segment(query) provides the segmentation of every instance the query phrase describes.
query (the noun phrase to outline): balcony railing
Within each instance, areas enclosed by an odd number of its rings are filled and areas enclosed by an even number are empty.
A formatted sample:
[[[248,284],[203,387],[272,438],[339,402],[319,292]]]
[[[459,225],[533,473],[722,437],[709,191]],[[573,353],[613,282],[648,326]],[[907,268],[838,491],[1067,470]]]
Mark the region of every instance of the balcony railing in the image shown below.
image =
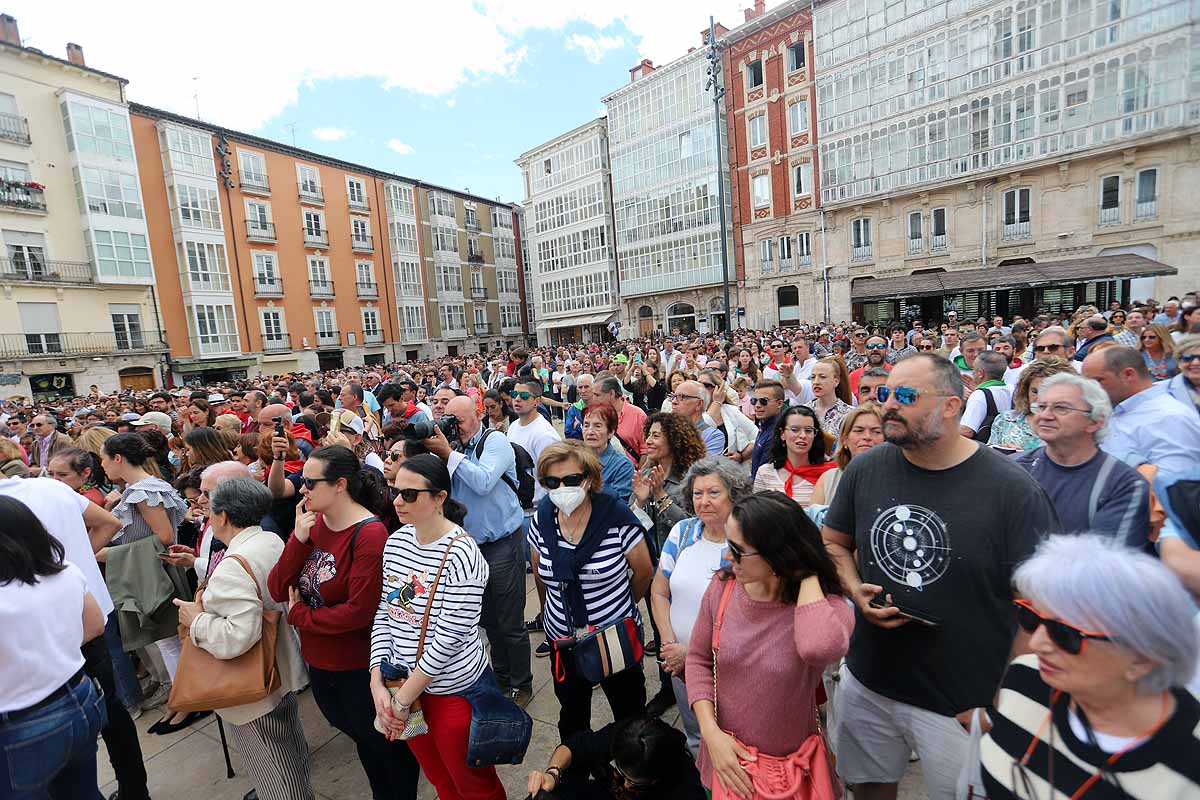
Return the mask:
[[[363,335],[363,340],[364,344],[378,344],[384,342],[384,337],[382,331],[377,331],[369,332],[364,330]]]
[[[303,230],[305,246],[325,247],[329,247],[328,232],[326,229],[317,229],[305,227]]]
[[[873,256],[873,250],[872,245],[868,244],[869,245],[852,246],[852,252],[851,259],[855,261],[861,261],[870,260]]]
[[[0,180],[0,207],[42,213],[47,211],[44,188],[41,184],[31,181],[6,181]]]
[[[449,339],[461,339],[466,338],[468,333],[466,327],[461,328],[445,328],[442,332],[443,337]]]
[[[330,280],[317,280],[309,279],[310,291],[311,297],[334,297],[334,283]]]
[[[274,223],[254,220],[247,220],[247,238],[249,241],[262,242],[276,242],[277,238]]]
[[[1157,217],[1157,199],[1138,201],[1135,206],[1135,219],[1140,220],[1151,219]]]
[[[323,203],[324,199],[321,185],[305,184],[299,184],[299,197],[301,201],[317,203]]]
[[[316,338],[318,347],[327,346],[339,346],[341,343],[340,334],[335,331],[331,332],[327,331],[317,331]]]
[[[923,237],[911,238],[911,237],[907,239],[907,244],[906,251],[908,255],[912,255],[922,253],[925,249]]]
[[[282,351],[291,349],[290,340],[290,334],[285,332],[281,333],[274,333],[269,333],[263,334],[263,351]]]
[[[484,256],[481,254],[477,254],[473,253],[468,255],[468,262],[473,263],[484,263]]]
[[[1007,240],[1027,238],[1031,237],[1031,222],[1027,220],[1021,222],[1005,223],[1003,229],[1003,238]]]
[[[379,295],[378,288],[378,284],[371,282],[356,282],[357,297],[362,298],[377,298]]]
[[[9,359],[72,356],[102,356],[120,353],[141,352],[166,349],[161,336],[155,331],[138,331],[117,333],[111,330],[99,332],[67,333],[9,334],[0,335],[0,357]]]
[[[812,263],[812,258],[811,254],[799,255],[796,260],[797,266],[801,268],[806,267],[811,267]]]
[[[471,289],[471,297],[475,300],[486,300],[488,297],[488,293],[486,287],[472,286]]]
[[[792,271],[794,268],[794,263],[792,258],[780,258],[778,262],[778,267],[780,272]]]
[[[4,113],[0,113],[0,139],[25,144],[31,143],[27,119],[20,116]]]
[[[256,275],[254,280],[255,282],[255,295],[261,297],[274,297],[283,295],[282,281],[280,277],[273,275]]]
[[[931,236],[931,250],[935,251],[935,252],[947,249],[948,245],[947,235],[943,234],[939,235],[935,234]]]
[[[352,197],[348,199],[348,204],[350,209],[356,211],[369,211],[370,207],[369,200],[368,198],[358,199]]]
[[[1101,206],[1099,213],[1099,225],[1112,225],[1119,224],[1121,220],[1120,206],[1106,208]]]
[[[240,343],[236,334],[207,334],[189,337],[193,354],[197,356],[214,356],[240,354]]]
[[[371,235],[354,235],[352,238],[352,250],[359,252],[373,252],[374,249]]]
[[[60,261],[45,261],[35,257],[16,258],[0,258],[0,281],[6,282],[90,284],[96,282],[91,264],[86,262]]]
[[[467,220],[465,223],[465,230],[472,232],[481,232],[481,226],[479,222],[475,221]]]
[[[428,335],[425,329],[406,328],[401,331],[401,343],[419,343],[427,341]]]
[[[265,173],[249,172],[243,171],[240,176],[241,180],[240,184],[243,191],[259,194],[270,195],[270,186],[268,177]]]
[[[490,335],[492,331],[490,323],[476,323],[474,327],[476,336],[483,336]]]

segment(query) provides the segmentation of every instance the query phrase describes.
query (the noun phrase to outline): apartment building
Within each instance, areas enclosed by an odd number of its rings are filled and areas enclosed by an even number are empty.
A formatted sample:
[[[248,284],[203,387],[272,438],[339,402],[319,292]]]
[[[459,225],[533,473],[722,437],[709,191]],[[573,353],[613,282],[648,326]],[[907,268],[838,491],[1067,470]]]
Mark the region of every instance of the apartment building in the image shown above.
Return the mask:
[[[809,0],[790,0],[766,12],[763,0],[745,10],[746,22],[721,36],[729,131],[729,168],[731,173],[734,250],[745,277],[746,325],[758,329],[825,318],[825,282],[820,260],[813,261],[819,238],[819,196],[815,126],[815,96],[812,67],[812,14]]]
[[[148,107],[133,106],[134,142],[142,168],[143,192],[156,201],[148,215],[152,251],[156,256],[172,357],[171,369],[177,381],[206,381],[384,363],[493,348],[524,338],[512,206],[444,189]]]
[[[819,182],[836,316],[872,320],[939,318],[951,308],[968,317],[1068,309],[1083,303],[1180,295],[1200,280],[1196,243],[1200,235],[1200,197],[1193,188],[1200,145],[1200,27],[1183,0],[1050,0],[1016,3],[1003,0],[947,0],[906,4],[903,0],[830,0],[814,5]]]
[[[154,264],[147,242],[144,201],[140,191],[138,165],[132,149],[125,79],[88,67],[79,45],[67,44],[64,59],[22,45],[16,19],[0,14],[0,395],[48,398],[87,394],[93,384],[106,393],[125,387],[144,389],[161,385],[164,346],[160,311],[155,301]]]
[[[532,214],[532,227],[526,231],[539,320],[536,329],[539,344],[545,346],[563,343],[601,341],[610,337],[606,325],[618,316],[619,303],[613,231],[611,184],[609,173],[606,119],[600,117],[522,154],[516,161],[524,176],[525,206]]]
[[[724,323],[722,240],[718,219],[718,181],[724,181],[731,309],[742,305],[732,248],[729,175],[717,172],[717,147],[727,149],[724,101],[718,132],[714,129],[712,94],[706,87],[708,63],[702,46],[674,61],[657,68],[647,59],[630,70],[630,83],[603,98],[606,106],[623,336],[646,336],[658,331],[686,333],[722,330]]]

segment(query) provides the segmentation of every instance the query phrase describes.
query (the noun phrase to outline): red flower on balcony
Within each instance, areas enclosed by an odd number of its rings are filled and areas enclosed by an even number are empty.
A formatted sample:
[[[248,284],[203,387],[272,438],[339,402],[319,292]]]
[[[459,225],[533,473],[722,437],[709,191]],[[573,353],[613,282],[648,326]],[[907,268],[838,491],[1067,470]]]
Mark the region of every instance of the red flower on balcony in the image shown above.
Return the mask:
[[[25,182],[21,185],[26,188],[38,190],[44,190],[45,186],[35,181],[28,181],[30,182]]]

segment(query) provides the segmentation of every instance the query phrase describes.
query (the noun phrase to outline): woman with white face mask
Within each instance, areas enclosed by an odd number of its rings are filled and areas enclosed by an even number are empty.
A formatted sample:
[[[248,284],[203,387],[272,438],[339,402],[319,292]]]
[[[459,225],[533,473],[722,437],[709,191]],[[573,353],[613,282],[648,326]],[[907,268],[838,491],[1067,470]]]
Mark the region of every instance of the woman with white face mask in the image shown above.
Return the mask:
[[[581,442],[571,440],[548,445],[538,458],[537,473],[546,491],[532,520],[528,537],[534,574],[546,589],[544,628],[552,646],[554,690],[560,703],[559,730],[562,739],[591,727],[591,700],[594,684],[580,675],[568,645],[579,629],[598,628],[626,619],[633,620],[640,631],[641,621],[633,598],[644,597],[654,572],[642,526],[626,504],[603,492],[602,467],[594,451]],[[642,714],[646,701],[644,672],[639,657],[600,682],[616,721]]]

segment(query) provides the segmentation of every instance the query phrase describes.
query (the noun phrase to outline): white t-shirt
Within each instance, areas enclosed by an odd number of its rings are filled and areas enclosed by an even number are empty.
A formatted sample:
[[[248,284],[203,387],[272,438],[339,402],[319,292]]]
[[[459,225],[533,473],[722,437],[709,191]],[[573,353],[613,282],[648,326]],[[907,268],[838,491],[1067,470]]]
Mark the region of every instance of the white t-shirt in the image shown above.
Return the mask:
[[[1017,367],[1007,367],[1003,381],[1014,391],[1024,370],[1028,367],[1028,362],[1023,362],[1021,366]]]
[[[961,419],[961,425],[978,432],[983,424],[987,415],[987,405],[981,389],[975,389],[968,398],[965,410]],[[998,415],[1012,408],[1013,391],[1012,387],[992,385],[986,388],[994,397]]]
[[[384,463],[379,455],[373,451],[368,451],[363,460],[364,464],[377,470],[382,473],[384,470]]]
[[[0,586],[0,663],[4,674],[0,684],[0,712],[17,711],[40,702],[61,686],[85,664],[80,648],[83,642],[83,614],[84,596],[89,590],[88,582],[80,570],[68,561],[65,570],[56,574],[42,577],[33,585],[13,581]]]
[[[814,357],[811,356],[801,364],[797,364],[793,373],[796,378],[802,380],[810,380],[813,369],[819,360]]]
[[[691,632],[699,613],[701,602],[715,572],[720,569],[726,546],[723,542],[712,542],[701,536],[683,550],[682,554],[668,566],[664,567],[664,571],[668,576],[671,594],[670,618],[677,640],[685,646],[689,641]],[[681,525],[677,525],[669,538],[680,536]],[[664,546],[664,557],[660,564],[666,564],[666,546]]]
[[[19,500],[35,514],[49,533],[62,543],[65,551],[64,559],[76,565],[86,579],[89,591],[93,594],[106,618],[113,612],[114,605],[96,560],[82,515],[91,501],[62,482],[46,478],[29,479],[11,478],[0,482],[0,494]]]
[[[529,424],[523,424],[519,419],[511,422],[506,433],[508,440],[523,447],[529,454],[536,465],[542,451],[548,445],[561,440],[560,436],[551,424],[539,413],[535,413]],[[538,482],[535,487],[535,505],[547,492]]]

